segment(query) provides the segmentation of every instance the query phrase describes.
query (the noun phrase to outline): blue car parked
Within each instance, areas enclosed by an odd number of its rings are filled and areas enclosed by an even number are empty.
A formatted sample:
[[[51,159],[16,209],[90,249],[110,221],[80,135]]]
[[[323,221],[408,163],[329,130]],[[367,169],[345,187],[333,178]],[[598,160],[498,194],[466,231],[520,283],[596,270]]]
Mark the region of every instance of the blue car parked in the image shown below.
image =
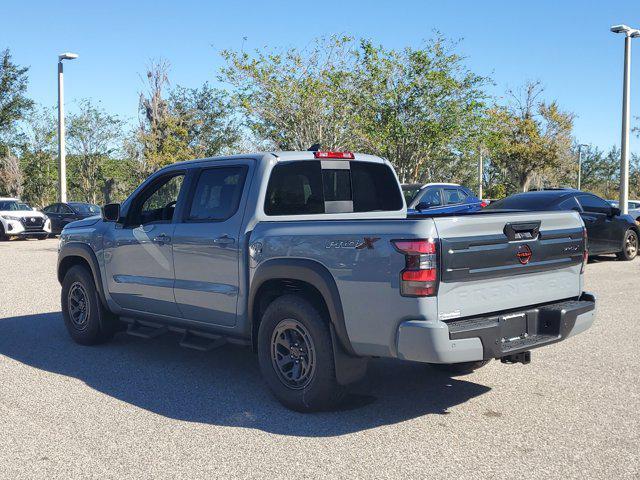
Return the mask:
[[[429,215],[474,212],[480,210],[487,205],[484,201],[478,198],[467,188],[458,184],[448,183],[431,183],[423,185],[408,202],[408,211],[409,215],[416,215],[425,214]]]

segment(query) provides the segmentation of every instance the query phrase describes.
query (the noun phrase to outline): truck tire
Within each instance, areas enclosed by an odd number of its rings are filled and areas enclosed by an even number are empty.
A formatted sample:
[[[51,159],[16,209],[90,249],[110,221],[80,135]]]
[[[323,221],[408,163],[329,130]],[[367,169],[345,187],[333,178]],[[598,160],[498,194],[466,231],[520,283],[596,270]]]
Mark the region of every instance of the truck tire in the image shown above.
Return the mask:
[[[624,261],[630,261],[636,258],[638,251],[639,244],[638,239],[638,234],[633,228],[629,228],[625,233],[623,240],[623,246],[622,251],[617,253],[617,259]]]
[[[450,364],[429,364],[433,367],[454,376],[459,376],[469,374],[478,369],[488,364],[490,360],[482,360],[480,361],[465,362]]]
[[[258,335],[258,355],[261,372],[266,382],[276,398],[285,406],[295,411],[306,412],[331,409],[344,398],[345,388],[337,383],[331,336],[328,322],[310,302],[297,295],[284,295],[273,301],[267,308],[261,320]]]
[[[77,265],[69,269],[64,278],[62,285],[61,297],[62,313],[65,325],[70,335],[75,342],[82,345],[93,345],[103,343],[111,339],[118,329],[119,323],[118,319],[102,305],[92,275],[86,267]]]

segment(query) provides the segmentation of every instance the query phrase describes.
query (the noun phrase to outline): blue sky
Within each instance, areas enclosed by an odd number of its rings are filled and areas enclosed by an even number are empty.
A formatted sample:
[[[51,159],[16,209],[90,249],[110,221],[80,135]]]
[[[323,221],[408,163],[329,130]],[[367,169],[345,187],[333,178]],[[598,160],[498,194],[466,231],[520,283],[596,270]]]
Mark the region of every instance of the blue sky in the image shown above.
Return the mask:
[[[532,2],[502,1],[323,1],[319,2],[267,1],[111,1],[95,2],[33,0],[29,2],[8,1],[2,6],[3,20],[0,29],[0,48],[9,47],[17,63],[30,66],[29,95],[44,106],[56,103],[56,61],[58,52],[71,51],[80,53],[80,58],[67,64],[65,74],[67,108],[72,109],[82,97],[98,100],[108,110],[132,122],[136,117],[138,95],[143,86],[140,76],[152,57],[170,60],[172,85],[198,86],[207,80],[214,81],[221,62],[218,52],[223,49],[304,46],[314,37],[339,33],[369,38],[390,48],[417,46],[436,29],[451,39],[462,39],[458,51],[468,58],[466,63],[475,73],[492,76],[496,84],[490,92],[501,96],[508,87],[516,87],[529,79],[539,79],[546,85],[545,98],[558,100],[560,106],[576,113],[575,134],[579,141],[607,148],[620,142],[623,38],[609,32],[609,25],[620,23],[640,27],[640,1],[538,1]],[[632,64],[632,115],[640,116],[640,42],[634,41]],[[632,139],[632,151],[640,152],[640,139]]]

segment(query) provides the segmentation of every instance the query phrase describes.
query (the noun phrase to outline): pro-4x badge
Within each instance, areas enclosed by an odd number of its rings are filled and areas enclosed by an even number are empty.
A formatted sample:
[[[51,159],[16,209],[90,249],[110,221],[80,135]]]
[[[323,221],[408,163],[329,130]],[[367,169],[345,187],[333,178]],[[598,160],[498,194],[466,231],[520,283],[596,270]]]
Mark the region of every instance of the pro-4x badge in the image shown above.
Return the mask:
[[[381,239],[378,237],[364,237],[362,242],[360,242],[357,246],[356,244],[356,249],[373,249],[374,247],[374,243]]]
[[[374,249],[374,243],[381,239],[378,237],[364,237],[363,240],[331,240],[326,243],[325,248],[330,249]]]
[[[516,255],[519,261],[522,265],[524,265],[528,264],[532,256],[532,252],[529,246],[525,244],[519,246]]]

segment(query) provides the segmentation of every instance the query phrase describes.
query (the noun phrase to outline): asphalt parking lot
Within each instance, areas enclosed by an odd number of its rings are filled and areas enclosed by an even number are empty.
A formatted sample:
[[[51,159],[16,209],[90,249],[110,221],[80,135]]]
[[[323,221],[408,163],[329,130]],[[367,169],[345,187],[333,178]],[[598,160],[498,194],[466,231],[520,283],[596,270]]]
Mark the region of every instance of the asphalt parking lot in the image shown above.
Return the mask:
[[[636,478],[640,477],[640,315],[638,311],[640,261],[625,263],[603,258],[587,266],[586,288],[596,293],[600,305],[596,325],[587,333],[534,352],[531,365],[503,365],[496,361],[467,377],[451,378],[424,365],[372,360],[369,372],[339,411],[308,415],[287,411],[271,397],[259,374],[255,356],[246,348],[227,346],[208,353],[181,349],[172,335],[146,340],[120,334],[112,343],[98,347],[83,347],[70,342],[59,312],[59,287],[55,274],[57,240],[0,242],[0,478],[460,478]]]

